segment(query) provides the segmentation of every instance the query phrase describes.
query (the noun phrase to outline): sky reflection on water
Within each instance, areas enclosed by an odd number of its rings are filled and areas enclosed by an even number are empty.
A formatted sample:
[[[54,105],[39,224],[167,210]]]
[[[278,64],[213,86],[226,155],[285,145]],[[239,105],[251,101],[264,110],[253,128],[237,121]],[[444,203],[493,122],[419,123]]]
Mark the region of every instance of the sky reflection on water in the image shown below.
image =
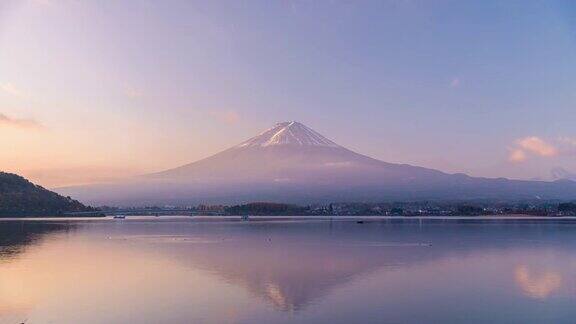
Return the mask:
[[[23,321],[27,323],[156,323],[160,322],[185,323],[277,323],[422,322],[460,321],[475,322],[569,322],[576,314],[573,305],[576,300],[576,229],[575,225],[465,224],[388,224],[384,222],[357,223],[340,221],[202,222],[177,219],[173,220],[141,220],[82,222],[0,222],[0,323]]]

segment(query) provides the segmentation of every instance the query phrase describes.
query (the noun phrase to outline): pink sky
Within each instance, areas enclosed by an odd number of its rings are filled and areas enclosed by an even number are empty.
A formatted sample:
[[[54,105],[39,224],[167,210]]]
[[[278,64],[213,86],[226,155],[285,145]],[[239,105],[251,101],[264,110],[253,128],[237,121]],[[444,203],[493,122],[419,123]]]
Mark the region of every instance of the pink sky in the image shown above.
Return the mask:
[[[326,4],[291,1],[274,3],[255,1],[247,3],[168,1],[109,1],[87,2],[68,0],[9,0],[0,4],[0,170],[19,173],[47,187],[97,182],[175,167],[210,155],[249,138],[280,121],[296,119],[345,147],[381,160],[425,166],[449,172],[464,172],[475,176],[552,179],[551,170],[560,168],[576,174],[576,139],[573,89],[576,84],[576,68],[573,11],[563,2],[533,3],[521,6],[511,3],[429,3],[425,2],[337,3]]]

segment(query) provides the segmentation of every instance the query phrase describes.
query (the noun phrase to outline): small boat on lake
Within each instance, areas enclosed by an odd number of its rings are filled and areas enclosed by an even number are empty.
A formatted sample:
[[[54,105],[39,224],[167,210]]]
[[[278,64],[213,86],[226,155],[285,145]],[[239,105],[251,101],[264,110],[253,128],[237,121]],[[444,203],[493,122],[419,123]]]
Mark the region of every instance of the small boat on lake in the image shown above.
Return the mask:
[[[125,219],[126,217],[127,216],[123,215],[117,214],[119,215],[116,215],[112,218],[117,219]]]
[[[242,221],[248,221],[249,219],[249,215],[242,215],[241,218]]]

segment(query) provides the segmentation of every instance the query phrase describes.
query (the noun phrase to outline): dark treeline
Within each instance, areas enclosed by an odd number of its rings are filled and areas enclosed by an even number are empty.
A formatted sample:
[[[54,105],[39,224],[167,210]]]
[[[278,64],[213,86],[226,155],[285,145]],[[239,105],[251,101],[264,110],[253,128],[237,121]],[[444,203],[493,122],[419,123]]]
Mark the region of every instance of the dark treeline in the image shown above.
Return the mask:
[[[225,208],[224,210],[227,215],[302,215],[308,212],[308,208],[299,206],[279,203],[257,202],[241,205],[237,205]]]
[[[83,205],[79,202],[68,197],[64,197],[58,194],[36,185],[22,177],[14,174],[0,172],[0,217],[15,217],[38,216],[61,216],[67,213],[90,212],[96,212],[97,209]]]
[[[327,216],[421,216],[466,216],[511,215],[558,216],[576,216],[576,202],[535,201],[535,202],[419,202],[373,203],[335,203],[324,205],[315,205],[301,206],[278,203],[259,202],[227,207],[217,206],[222,215],[283,215],[288,216],[292,215]],[[202,210],[198,210],[199,214],[210,209],[210,206],[202,205]]]
[[[494,201],[461,201],[445,202],[433,201],[411,202],[361,203],[336,203],[301,206],[292,204],[268,202],[256,202],[232,206],[220,205],[208,205],[188,206],[184,207],[168,206],[163,207],[155,206],[125,208],[101,206],[100,210],[107,214],[120,213],[138,215],[228,215],[232,216],[249,215],[278,216],[294,216],[298,215],[307,216],[474,216],[507,215],[560,216],[576,216],[576,202],[539,201],[502,202]]]

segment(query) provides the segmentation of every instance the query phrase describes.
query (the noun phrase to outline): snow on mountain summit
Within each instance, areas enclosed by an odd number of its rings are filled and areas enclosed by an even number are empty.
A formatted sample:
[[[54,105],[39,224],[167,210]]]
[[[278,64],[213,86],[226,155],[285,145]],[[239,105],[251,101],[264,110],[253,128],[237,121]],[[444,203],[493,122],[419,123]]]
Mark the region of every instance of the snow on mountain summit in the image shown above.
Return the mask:
[[[308,203],[351,201],[389,201],[497,199],[525,200],[534,198],[576,200],[576,183],[568,180],[551,182],[480,178],[475,178],[460,174],[451,175],[437,170],[403,164],[388,163],[352,151],[340,146],[298,122],[284,122],[238,145],[197,161],[121,183],[104,186],[98,185],[60,190],[61,194],[78,196],[85,201],[98,205],[112,204],[120,205],[195,204],[208,202],[234,204],[256,201],[277,201],[295,203]]]
[[[310,146],[332,147],[336,148],[340,146],[311,129],[300,123],[295,121],[279,123],[259,135],[252,138],[238,145],[237,147],[263,147],[283,145]]]

